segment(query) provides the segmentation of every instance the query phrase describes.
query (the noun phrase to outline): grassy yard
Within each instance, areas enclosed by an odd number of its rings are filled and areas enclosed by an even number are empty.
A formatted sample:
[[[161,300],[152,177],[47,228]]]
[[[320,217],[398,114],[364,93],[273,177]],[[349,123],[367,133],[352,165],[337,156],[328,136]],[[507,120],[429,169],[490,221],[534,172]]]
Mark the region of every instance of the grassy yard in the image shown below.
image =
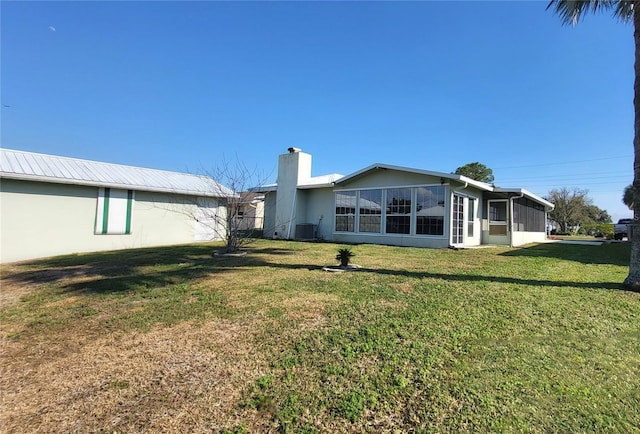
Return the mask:
[[[436,250],[359,245],[352,248],[361,271],[342,273],[322,272],[323,265],[333,265],[338,244],[261,241],[251,245],[244,258],[212,258],[216,244],[208,244],[70,256],[2,267],[0,325],[3,352],[0,361],[0,432],[405,432],[640,432],[640,295],[618,289],[627,274],[629,243],[589,246],[548,244],[518,249]]]

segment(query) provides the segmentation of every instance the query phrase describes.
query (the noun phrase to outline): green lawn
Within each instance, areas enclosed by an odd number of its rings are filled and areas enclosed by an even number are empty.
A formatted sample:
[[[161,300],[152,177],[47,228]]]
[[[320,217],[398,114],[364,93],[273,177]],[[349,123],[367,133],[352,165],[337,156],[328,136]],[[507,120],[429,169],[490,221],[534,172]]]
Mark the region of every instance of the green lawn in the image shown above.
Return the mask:
[[[5,432],[149,432],[605,432],[640,432],[640,294],[619,290],[628,270],[629,243],[590,246],[547,244],[516,249],[435,250],[364,245],[351,246],[361,271],[342,273],[322,272],[322,266],[334,264],[335,253],[342,245],[261,240],[249,246],[246,257],[212,258],[215,243],[62,257],[2,267],[0,330],[2,339],[0,424]]]

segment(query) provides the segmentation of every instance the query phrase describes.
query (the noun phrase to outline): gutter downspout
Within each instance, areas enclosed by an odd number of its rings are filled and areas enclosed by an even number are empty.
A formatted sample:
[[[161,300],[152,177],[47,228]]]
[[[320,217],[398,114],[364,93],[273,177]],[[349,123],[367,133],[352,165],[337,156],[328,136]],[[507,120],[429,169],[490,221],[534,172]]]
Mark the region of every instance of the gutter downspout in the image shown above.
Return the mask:
[[[514,225],[513,210],[513,200],[515,199],[519,199],[524,197],[524,193],[522,193],[518,196],[510,196],[509,199],[509,211],[510,215],[509,220],[509,247],[514,247],[513,240],[513,229]]]
[[[287,239],[291,239],[291,228],[296,205],[297,191],[297,187],[295,188],[293,198],[291,211],[290,215],[290,219],[288,224],[288,228]]]

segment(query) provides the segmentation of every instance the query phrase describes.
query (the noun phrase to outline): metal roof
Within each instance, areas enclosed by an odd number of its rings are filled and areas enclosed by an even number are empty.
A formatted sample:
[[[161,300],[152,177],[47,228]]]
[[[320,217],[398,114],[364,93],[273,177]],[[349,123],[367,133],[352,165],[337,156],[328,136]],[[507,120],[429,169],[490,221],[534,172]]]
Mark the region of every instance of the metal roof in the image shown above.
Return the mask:
[[[233,195],[231,190],[206,176],[152,169],[72,158],[7,149],[2,148],[0,152],[0,178],[15,179],[44,182],[93,186],[128,189],[140,191],[163,192],[198,196],[221,197]]]

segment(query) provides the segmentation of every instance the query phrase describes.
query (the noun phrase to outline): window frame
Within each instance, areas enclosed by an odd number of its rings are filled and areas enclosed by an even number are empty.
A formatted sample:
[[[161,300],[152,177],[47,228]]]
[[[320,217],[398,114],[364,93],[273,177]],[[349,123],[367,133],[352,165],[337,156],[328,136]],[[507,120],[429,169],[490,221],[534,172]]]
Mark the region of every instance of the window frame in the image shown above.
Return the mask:
[[[333,221],[333,233],[337,235],[380,236],[396,237],[409,236],[419,238],[441,239],[446,238],[448,224],[446,216],[450,213],[447,207],[450,207],[450,199],[447,186],[440,184],[431,183],[426,184],[355,188],[345,188],[332,190],[334,194]],[[433,188],[442,189],[442,196],[444,212],[441,234],[420,234],[416,233],[416,229],[418,217],[416,209],[417,205],[417,192],[419,188]],[[355,213],[353,216],[353,231],[338,230],[337,218],[340,216],[352,216],[349,214],[337,214],[338,194],[355,193]],[[409,212],[405,214],[387,212],[388,191],[396,189],[410,189],[410,205],[398,205],[401,206],[409,206]],[[381,214],[361,214],[360,207],[361,192],[375,190],[381,191]],[[409,217],[409,233],[387,232],[387,217],[395,217]],[[370,216],[380,216],[380,232],[370,232],[360,230],[361,222],[361,217],[367,217]]]

